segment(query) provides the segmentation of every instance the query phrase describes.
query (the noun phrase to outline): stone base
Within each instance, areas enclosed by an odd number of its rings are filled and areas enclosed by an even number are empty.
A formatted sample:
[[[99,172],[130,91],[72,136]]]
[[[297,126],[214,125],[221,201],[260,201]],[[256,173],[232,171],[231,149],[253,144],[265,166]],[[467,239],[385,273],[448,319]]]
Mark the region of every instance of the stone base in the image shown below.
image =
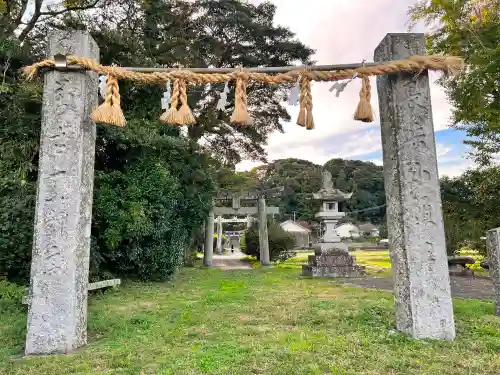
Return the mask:
[[[347,251],[347,246],[343,244],[337,244],[346,246],[345,247],[345,251],[343,246],[339,248],[336,247],[332,248],[332,244],[318,244],[318,245],[330,245],[330,247],[319,254],[318,253],[321,246],[316,247],[316,255],[310,255],[308,258],[308,264],[302,266],[302,276],[319,277],[362,277],[366,274],[364,265],[357,265],[354,256],[351,256]]]
[[[317,277],[333,277],[352,278],[363,277],[366,275],[365,271],[365,267],[361,265],[350,266],[344,267],[318,267],[307,265],[302,265],[302,276]]]

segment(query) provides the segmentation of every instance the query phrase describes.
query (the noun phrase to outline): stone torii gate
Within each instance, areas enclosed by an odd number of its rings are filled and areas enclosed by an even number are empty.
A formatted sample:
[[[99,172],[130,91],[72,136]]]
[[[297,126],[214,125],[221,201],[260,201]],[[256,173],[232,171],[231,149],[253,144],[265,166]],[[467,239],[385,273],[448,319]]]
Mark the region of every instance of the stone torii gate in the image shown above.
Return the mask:
[[[248,219],[252,215],[258,214],[259,218],[259,234],[260,256],[262,266],[269,266],[270,262],[267,227],[267,215],[279,214],[279,207],[266,207],[265,197],[270,194],[283,191],[283,187],[265,190],[259,190],[255,192],[243,193],[221,192],[214,200],[214,205],[210,211],[205,226],[205,242],[203,267],[208,268],[212,266],[213,245],[214,223],[214,216],[218,215],[221,219],[217,221],[218,227],[217,252],[222,254],[222,244],[221,240],[222,234],[222,215],[228,215],[237,216],[246,215]],[[215,206],[215,202],[226,202],[231,201],[231,207]],[[242,202],[251,204],[251,206],[241,206]],[[251,224],[251,220],[247,221],[249,227]]]
[[[90,118],[91,110],[97,106],[98,78],[94,72],[82,70],[67,70],[57,66],[45,73],[44,82],[40,151],[30,287],[31,301],[29,305],[25,354],[67,353],[87,343],[87,301],[96,127]],[[402,72],[377,77],[379,101],[389,238],[395,285],[394,289],[397,329],[418,338],[454,339],[455,330],[446,253],[428,73],[424,70],[417,75]],[[72,55],[99,61],[99,48],[87,31],[55,30],[49,34],[47,56]],[[374,58],[377,62],[405,59],[413,55],[426,55],[426,49],[424,34],[387,34],[376,49]],[[262,232],[266,229],[265,199],[257,196]],[[210,267],[213,247],[212,233],[205,248],[204,264]],[[213,233],[214,208],[207,219],[206,232]],[[248,212],[248,208],[238,206],[238,212]],[[491,275],[500,279],[500,272]]]
[[[222,254],[222,243],[223,227],[223,223],[246,223],[248,229],[251,225],[252,221],[252,218],[249,214],[246,218],[242,219],[239,218],[235,216],[236,217],[228,218],[224,218],[221,216],[219,216],[215,219],[215,223],[217,224],[217,240],[216,253],[218,254]]]

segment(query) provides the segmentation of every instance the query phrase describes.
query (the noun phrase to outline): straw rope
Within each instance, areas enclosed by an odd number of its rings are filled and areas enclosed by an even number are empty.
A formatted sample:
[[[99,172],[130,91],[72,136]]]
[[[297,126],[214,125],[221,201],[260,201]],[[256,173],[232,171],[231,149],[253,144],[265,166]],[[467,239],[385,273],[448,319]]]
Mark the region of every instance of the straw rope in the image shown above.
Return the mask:
[[[235,106],[232,114],[230,120],[231,123],[245,126],[249,126],[253,123],[252,119],[249,115],[247,105],[248,105],[246,91],[246,84],[245,77],[244,73],[239,73],[236,81],[235,98]]]
[[[179,79],[174,79],[172,87],[171,102],[170,109],[161,115],[160,120],[166,123],[174,125],[180,124],[178,112],[177,108],[179,100],[179,93],[180,83]]]
[[[106,101],[100,106],[105,115],[98,116],[101,122],[112,117],[113,124],[123,126],[124,122],[120,124],[119,114],[116,110],[114,116],[106,115],[106,112],[120,103],[117,80],[128,80],[143,84],[164,84],[169,80],[174,81],[172,96],[172,104],[170,110],[161,116],[161,120],[171,124],[191,124],[196,121],[187,103],[187,84],[214,84],[236,80],[235,109],[232,116],[233,123],[245,125],[251,124],[251,118],[248,113],[246,89],[247,83],[254,82],[277,85],[287,83],[294,83],[300,77],[301,98],[298,124],[311,130],[314,126],[312,115],[312,97],[310,89],[310,81],[329,82],[350,79],[356,75],[362,77],[362,88],[360,94],[360,103],[355,114],[355,118],[362,121],[374,121],[370,103],[371,89],[368,77],[402,72],[417,73],[427,70],[440,71],[446,74],[455,74],[463,68],[463,60],[459,57],[435,55],[429,56],[412,56],[406,59],[388,62],[368,67],[363,66],[355,69],[350,69],[327,71],[316,71],[308,69],[297,69],[285,73],[273,74],[240,71],[228,73],[196,73],[181,69],[176,71],[147,73],[130,71],[116,66],[104,66],[90,59],[73,56],[67,56],[67,65],[76,65],[99,74],[109,76]],[[23,73],[27,79],[33,79],[41,69],[54,67],[56,62],[52,59],[47,59],[23,68]],[[177,109],[180,94],[181,108]],[[108,91],[111,96],[108,100]]]
[[[104,103],[102,104],[93,111],[91,115],[92,120],[99,123],[103,123],[123,127],[125,124],[125,118],[120,105],[121,101],[119,90],[118,82],[115,76],[110,74],[107,81],[106,97]]]
[[[366,74],[361,77],[362,81],[362,86],[361,90],[359,94],[360,100],[356,110],[353,117],[356,120],[364,122],[371,122],[374,120],[373,111],[370,101],[371,99],[371,86],[369,77]]]

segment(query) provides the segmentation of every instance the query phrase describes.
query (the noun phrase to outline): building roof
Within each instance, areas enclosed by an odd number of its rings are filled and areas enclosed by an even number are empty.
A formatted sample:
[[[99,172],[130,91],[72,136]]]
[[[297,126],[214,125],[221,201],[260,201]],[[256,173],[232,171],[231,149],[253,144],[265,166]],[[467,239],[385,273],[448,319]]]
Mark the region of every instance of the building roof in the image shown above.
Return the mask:
[[[349,227],[353,230],[350,231],[357,232],[355,231],[359,232],[360,231],[358,227],[355,225],[349,222],[347,222],[342,224],[341,224],[336,227],[336,229],[347,227]]]
[[[304,221],[295,221],[295,223],[310,231],[312,230],[311,226],[306,222]]]
[[[359,225],[359,230],[362,232],[371,232],[379,229],[374,225],[370,223],[366,223],[364,224]]]
[[[308,224],[304,222],[300,221],[287,220],[287,221],[280,223],[280,226],[284,228],[285,224],[291,224],[297,227],[297,232],[304,231],[311,232],[311,230]]]

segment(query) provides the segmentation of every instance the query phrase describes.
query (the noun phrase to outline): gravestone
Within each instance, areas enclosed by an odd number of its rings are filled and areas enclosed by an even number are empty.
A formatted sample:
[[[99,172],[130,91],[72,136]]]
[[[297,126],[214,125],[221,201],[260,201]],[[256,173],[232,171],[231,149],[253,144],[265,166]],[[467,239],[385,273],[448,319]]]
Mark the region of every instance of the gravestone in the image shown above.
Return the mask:
[[[321,202],[321,210],[314,216],[323,220],[325,228],[324,234],[314,246],[315,254],[308,257],[308,264],[302,265],[302,275],[316,277],[360,277],[365,275],[365,266],[356,264],[355,258],[349,254],[347,245],[342,242],[335,229],[336,225],[341,218],[345,216],[345,212],[339,211],[339,204],[351,198],[352,193],[345,193],[333,187],[332,176],[328,171],[323,171],[323,188],[318,192],[313,194],[313,198]]]
[[[91,111],[97,106],[98,78],[95,73],[84,71],[63,72],[54,70],[44,74],[44,82],[38,182],[30,287],[30,292],[25,353],[29,355],[36,354],[67,353],[87,343],[87,297],[90,245],[91,214],[94,171],[95,125],[90,118]],[[56,30],[50,33],[48,40],[48,58],[58,54],[80,56],[99,61],[99,48],[88,32],[80,31]]]
[[[391,260],[393,271],[397,329],[410,334],[416,338],[443,339],[452,340],[455,336],[455,330],[448,269],[434,135],[428,73],[423,71],[418,74],[401,73],[384,75],[377,77],[386,197],[387,203],[387,221]],[[375,51],[374,58],[375,62],[404,59],[412,55],[426,55],[425,38],[423,34],[387,34]]]

